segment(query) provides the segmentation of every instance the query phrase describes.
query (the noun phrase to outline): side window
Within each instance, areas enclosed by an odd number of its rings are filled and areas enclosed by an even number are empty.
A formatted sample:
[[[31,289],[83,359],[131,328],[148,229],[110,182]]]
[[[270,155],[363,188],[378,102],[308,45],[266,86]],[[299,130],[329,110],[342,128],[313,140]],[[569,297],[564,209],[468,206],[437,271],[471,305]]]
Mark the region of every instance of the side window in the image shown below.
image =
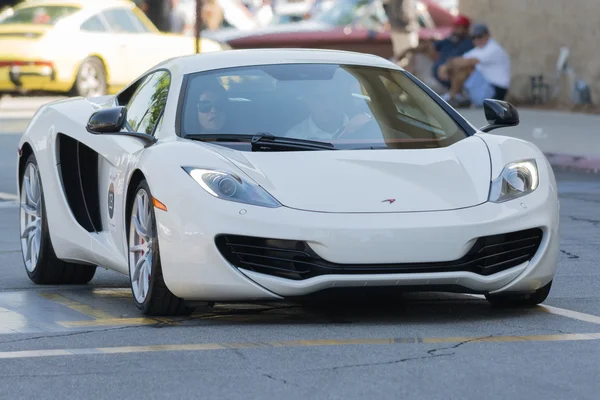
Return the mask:
[[[106,32],[106,28],[102,21],[98,15],[96,15],[91,17],[87,20],[81,25],[81,29],[82,31],[91,32]]]
[[[127,12],[130,16],[134,23],[137,27],[139,32],[143,32],[148,33],[152,32],[144,23],[140,18],[135,12],[131,10],[127,10]],[[136,11],[139,12],[139,10]]]
[[[108,22],[111,31],[119,33],[139,33],[144,31],[140,25],[141,24],[129,10],[124,8],[114,8],[103,12],[104,17]]]
[[[170,85],[170,74],[166,71],[159,71],[150,75],[143,80],[134,93],[126,106],[127,112],[127,120],[129,127],[132,131],[143,133],[152,134],[163,109],[166,104],[167,97]]]

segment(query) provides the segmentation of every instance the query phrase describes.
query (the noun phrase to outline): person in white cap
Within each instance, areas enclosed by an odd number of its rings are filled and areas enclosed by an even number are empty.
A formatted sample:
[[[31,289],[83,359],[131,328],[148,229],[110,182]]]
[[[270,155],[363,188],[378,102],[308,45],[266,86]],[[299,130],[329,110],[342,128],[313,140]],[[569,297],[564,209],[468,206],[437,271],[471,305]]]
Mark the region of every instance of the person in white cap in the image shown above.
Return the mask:
[[[510,85],[511,71],[511,62],[507,53],[496,40],[492,38],[488,27],[483,24],[477,24],[472,26],[470,34],[475,48],[467,52],[461,57],[455,58],[440,67],[438,74],[442,78],[448,79],[451,83],[450,91],[443,96],[453,107],[464,107],[472,104],[481,108],[485,99],[489,98],[501,100],[505,99]]]

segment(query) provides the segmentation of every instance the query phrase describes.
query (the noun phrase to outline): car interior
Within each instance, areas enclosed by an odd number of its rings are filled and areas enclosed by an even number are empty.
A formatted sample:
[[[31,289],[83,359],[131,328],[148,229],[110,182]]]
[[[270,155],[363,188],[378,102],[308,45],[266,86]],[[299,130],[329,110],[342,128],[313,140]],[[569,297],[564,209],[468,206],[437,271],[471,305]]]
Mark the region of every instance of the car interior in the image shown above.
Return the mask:
[[[383,75],[373,77],[372,72],[353,70],[350,74],[342,72],[332,79],[322,76],[311,76],[307,79],[296,77],[294,73],[277,71],[272,76],[259,69],[255,75],[250,71],[217,74],[211,77],[201,74],[189,78],[182,113],[181,135],[216,132],[203,132],[197,118],[197,102],[208,82],[218,80],[220,85],[226,89],[228,98],[225,110],[229,134],[246,134],[267,133],[277,136],[285,136],[290,129],[307,118],[310,113],[308,104],[315,99],[308,88],[317,85],[333,85],[338,94],[330,99],[341,99],[344,112],[350,119],[354,116],[365,113],[375,118],[356,134],[343,136],[343,140],[331,140],[337,143],[352,140],[354,144],[369,142],[390,147],[390,142],[397,140],[412,141],[416,143],[397,145],[404,148],[445,147],[465,137],[447,114],[431,99],[423,100],[415,97],[427,95],[416,87],[409,93]],[[337,71],[344,71],[337,66]]]

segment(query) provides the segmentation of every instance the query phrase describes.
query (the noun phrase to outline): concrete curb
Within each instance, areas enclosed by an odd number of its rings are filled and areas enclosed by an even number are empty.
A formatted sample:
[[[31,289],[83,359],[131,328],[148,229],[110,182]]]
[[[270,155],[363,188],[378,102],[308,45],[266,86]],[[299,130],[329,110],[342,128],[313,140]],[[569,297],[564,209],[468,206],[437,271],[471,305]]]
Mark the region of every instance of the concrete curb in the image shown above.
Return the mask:
[[[34,115],[37,110],[37,109],[33,111],[8,111],[4,110],[0,111],[0,119],[5,120],[18,120],[29,119],[33,118]]]

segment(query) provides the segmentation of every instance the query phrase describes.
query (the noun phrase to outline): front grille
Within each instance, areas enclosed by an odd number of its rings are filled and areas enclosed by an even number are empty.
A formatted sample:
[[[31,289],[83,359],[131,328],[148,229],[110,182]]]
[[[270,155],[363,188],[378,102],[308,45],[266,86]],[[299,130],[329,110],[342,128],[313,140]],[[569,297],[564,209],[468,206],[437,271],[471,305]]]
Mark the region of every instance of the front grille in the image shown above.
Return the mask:
[[[321,275],[332,274],[380,274],[467,271],[486,276],[511,268],[532,259],[539,247],[543,234],[542,230],[538,228],[479,238],[467,254],[459,260],[447,262],[385,264],[335,264],[322,259],[305,242],[299,241],[261,238],[235,235],[219,235],[216,239],[216,245],[223,256],[234,266],[273,276],[296,280],[302,280]]]

